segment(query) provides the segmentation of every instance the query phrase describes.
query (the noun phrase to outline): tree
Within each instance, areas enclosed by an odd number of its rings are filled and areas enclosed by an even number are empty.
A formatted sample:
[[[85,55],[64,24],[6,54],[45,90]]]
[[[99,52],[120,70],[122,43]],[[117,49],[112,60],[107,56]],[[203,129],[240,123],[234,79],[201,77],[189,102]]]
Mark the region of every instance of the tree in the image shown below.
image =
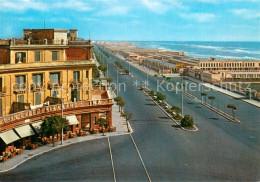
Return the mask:
[[[175,111],[177,113],[175,114],[180,114],[181,110],[182,109],[176,106],[172,106],[171,110]]]
[[[97,67],[95,65],[92,69],[94,79],[95,78],[99,77],[99,71]]]
[[[150,92],[151,96],[154,96],[155,94],[155,93],[152,89]]]
[[[166,96],[159,92],[158,91],[156,95],[158,100],[160,100],[164,101],[166,98]]]
[[[65,129],[68,125],[68,120],[59,116],[54,116],[50,117],[47,117],[43,122],[41,125],[41,130],[42,134],[44,134],[48,136],[52,136],[53,146],[54,148],[55,144],[55,140],[54,138],[55,134],[57,134],[63,129],[61,128]]]
[[[110,77],[106,79],[109,85],[113,80],[113,78],[110,78]]]
[[[115,102],[117,102],[121,100],[123,100],[121,96],[118,96],[114,98]]]
[[[203,103],[203,97],[205,97],[205,102],[206,104],[206,99],[207,93],[206,92],[203,92],[201,93],[202,99],[201,99]]]
[[[214,96],[209,96],[208,99],[211,100],[211,108],[213,105],[214,98],[215,99],[217,98]]]
[[[237,108],[236,107],[234,104],[229,104],[228,103],[227,108],[232,109],[232,111],[233,119],[235,119],[235,112]]]
[[[181,121],[181,126],[184,127],[192,127],[193,125],[193,118],[189,115],[185,115],[183,119]]]
[[[98,121],[100,127],[101,125],[103,134],[104,137],[104,131],[105,129],[103,128],[107,126],[107,119],[103,118],[99,118]]]
[[[119,100],[121,101],[117,102],[117,104],[119,107],[119,112],[122,111],[123,106],[127,103],[123,100]]]
[[[171,77],[167,77],[166,79],[167,81],[171,80]]]
[[[125,115],[127,125],[128,131],[129,132],[130,132],[128,122],[132,117],[132,113],[129,114],[129,116],[126,112]]]

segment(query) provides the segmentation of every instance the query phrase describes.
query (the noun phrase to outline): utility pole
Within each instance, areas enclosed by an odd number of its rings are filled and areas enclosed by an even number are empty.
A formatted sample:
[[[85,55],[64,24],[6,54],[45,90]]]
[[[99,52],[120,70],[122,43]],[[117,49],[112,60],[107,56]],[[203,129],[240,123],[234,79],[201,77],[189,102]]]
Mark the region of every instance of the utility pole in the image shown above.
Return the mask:
[[[184,109],[183,104],[183,89],[184,91],[183,86],[183,75],[182,78],[182,93],[181,91],[182,97],[182,106],[181,104],[182,110],[182,117],[184,117],[184,114],[183,107]]]
[[[62,114],[61,112],[62,116],[61,116],[63,119],[63,86],[62,84],[61,91],[61,103],[62,101],[61,106],[61,110]],[[62,137],[61,141],[61,145],[63,145],[63,128],[62,126],[62,130],[61,137]]]
[[[117,97],[118,95],[118,88],[119,90],[118,81],[118,67],[117,70]]]

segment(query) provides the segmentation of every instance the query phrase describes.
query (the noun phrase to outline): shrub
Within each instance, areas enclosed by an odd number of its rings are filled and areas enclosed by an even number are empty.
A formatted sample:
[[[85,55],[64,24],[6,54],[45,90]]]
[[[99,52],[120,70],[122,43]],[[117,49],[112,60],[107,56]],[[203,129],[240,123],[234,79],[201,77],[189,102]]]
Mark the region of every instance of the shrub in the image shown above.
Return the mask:
[[[181,126],[184,127],[192,127],[193,125],[193,118],[191,116],[187,115],[185,115],[183,119],[181,121]]]
[[[178,113],[176,114],[175,114],[173,118],[177,120],[181,120],[182,118],[182,116]]]

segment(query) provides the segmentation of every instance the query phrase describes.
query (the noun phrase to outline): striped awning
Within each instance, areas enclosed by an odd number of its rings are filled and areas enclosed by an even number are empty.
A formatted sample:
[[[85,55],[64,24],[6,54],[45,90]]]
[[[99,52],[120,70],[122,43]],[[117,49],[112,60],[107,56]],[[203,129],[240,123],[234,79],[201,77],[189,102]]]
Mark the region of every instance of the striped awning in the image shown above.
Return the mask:
[[[69,125],[72,125],[79,124],[79,122],[76,116],[74,115],[69,115],[71,116],[66,116],[66,118],[69,122]]]
[[[41,125],[43,122],[44,121],[39,121],[30,125],[32,125],[32,126],[39,135],[41,132]]]
[[[18,128],[15,128],[15,130],[19,135],[22,139],[23,138],[34,135],[35,134],[32,129],[29,125],[24,125],[26,126],[22,126]]]
[[[5,143],[6,144],[8,145],[9,144],[20,139],[18,135],[12,130],[7,131],[2,133],[0,133],[0,137]]]

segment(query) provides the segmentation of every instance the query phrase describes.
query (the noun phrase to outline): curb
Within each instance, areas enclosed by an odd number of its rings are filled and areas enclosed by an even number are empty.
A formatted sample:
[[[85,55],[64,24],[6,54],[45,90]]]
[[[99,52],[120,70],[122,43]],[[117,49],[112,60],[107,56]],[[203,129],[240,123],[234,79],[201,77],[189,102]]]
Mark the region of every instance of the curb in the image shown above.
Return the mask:
[[[194,130],[187,129],[183,127],[173,118],[168,114],[170,113],[168,113],[155,101],[144,91],[142,89],[142,92],[154,102],[165,114],[179,126],[182,130],[192,132],[198,131],[199,129],[194,125],[192,126],[196,129]]]
[[[185,96],[204,106],[205,107],[210,110],[221,116],[230,122],[238,123],[242,123],[237,119],[233,120],[235,119],[231,118],[233,117],[229,115],[220,110],[215,107],[213,107],[217,110],[215,110],[210,106],[206,103],[206,104],[201,102],[201,100],[200,100],[196,97],[192,95],[187,92],[183,91],[185,92],[177,90],[179,92]],[[164,84],[169,84],[169,82],[164,82]],[[175,88],[174,88],[175,90],[177,89]],[[220,111],[217,111],[218,110]]]
[[[223,94],[233,98],[236,99],[237,99],[237,98],[233,96],[226,93],[221,92],[213,88],[211,88],[207,86],[204,84],[202,84],[204,87],[210,88],[211,89],[215,91]],[[258,106],[246,101],[243,99],[239,99],[239,100],[251,105],[256,107],[260,108],[260,106]],[[187,79],[198,84],[201,84],[201,83],[197,81],[191,79],[187,77],[184,77]],[[231,90],[230,92],[232,92]]]
[[[77,141],[73,143],[68,143],[65,145],[60,145],[55,147],[55,148],[53,147],[48,150],[44,151],[41,152],[27,158],[20,162],[14,166],[8,169],[1,171],[0,172],[0,173],[4,173],[12,170],[29,160],[40,155],[44,154],[48,152],[62,148],[68,146],[75,144],[76,144],[89,141],[91,140],[95,140],[104,138],[113,137],[119,136],[128,135],[134,132],[133,131],[133,130],[130,124],[131,123],[128,123],[130,130],[130,132],[126,133],[119,134],[112,136],[100,136],[96,138],[90,139],[83,141]]]

